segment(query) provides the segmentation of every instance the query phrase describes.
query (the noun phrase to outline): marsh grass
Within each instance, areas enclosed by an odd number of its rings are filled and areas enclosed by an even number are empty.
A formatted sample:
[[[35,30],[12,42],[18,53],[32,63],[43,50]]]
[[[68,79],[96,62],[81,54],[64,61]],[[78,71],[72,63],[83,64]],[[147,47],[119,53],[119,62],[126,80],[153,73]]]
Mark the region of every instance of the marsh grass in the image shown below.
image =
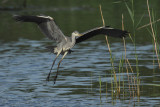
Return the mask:
[[[136,30],[138,30],[150,25],[150,29],[148,29],[148,30],[151,35],[153,39],[152,41],[153,45],[153,52],[154,50],[153,59],[153,67],[155,64],[155,60],[156,60],[154,56],[155,55],[157,59],[159,67],[160,69],[160,64],[159,57],[160,53],[159,52],[159,46],[157,34],[157,27],[156,22],[160,21],[160,19],[156,20],[155,19],[156,15],[154,11],[152,9],[152,13],[150,12],[148,0],[147,1],[147,6],[149,17],[149,19],[150,23],[141,27],[138,27],[143,19],[145,14],[142,15],[140,19],[136,22],[135,19],[134,4],[134,0],[131,0],[131,2],[130,7],[125,1],[125,5],[127,9],[131,19],[132,23],[132,34],[129,34],[129,37],[132,42],[132,43],[134,46],[134,52],[135,62],[130,63],[129,58],[128,60],[126,52],[127,52],[126,46],[126,42],[124,37],[123,40],[124,50],[124,54],[122,54],[122,56],[119,61],[119,63],[118,70],[114,65],[114,61],[115,57],[113,57],[112,53],[108,39],[107,35],[105,36],[106,42],[110,56],[111,68],[112,66],[111,73],[111,78],[114,78],[114,80],[111,79],[111,94],[112,100],[115,100],[118,96],[121,100],[123,98],[121,97],[122,95],[124,100],[129,94],[130,99],[134,99],[135,97],[139,99],[140,99],[140,81],[141,81],[139,77],[139,63],[138,56],[136,48]],[[99,75],[99,84],[100,90],[99,88],[100,97],[101,99],[102,91],[101,92],[102,85],[101,78]],[[101,17],[102,21],[104,27],[105,25],[105,21],[103,17],[102,8],[99,4]],[[122,30],[124,30],[124,17],[122,13]],[[127,85],[124,79],[125,78],[125,74],[127,74]],[[107,81],[106,84],[106,100],[107,98],[107,91],[108,87],[107,86]],[[136,68],[134,69],[131,64],[136,65]],[[117,73],[119,74],[118,77],[116,73],[117,69],[118,71]],[[111,102],[114,103],[114,102],[115,101]]]
[[[115,68],[114,68],[114,59],[112,55],[112,53],[111,50],[107,35],[105,35],[105,38],[106,38],[106,43],[107,43],[108,50],[110,54],[110,62],[111,62],[112,70],[111,70],[111,74],[113,74],[114,75],[114,83],[112,83],[112,81],[111,81],[111,87],[112,87],[112,99],[116,89],[116,93],[118,89],[117,76],[116,76]],[[100,14],[101,14],[102,22],[104,27],[105,26],[105,22],[103,16],[101,5],[98,6],[100,7]],[[114,85],[113,85],[114,84]]]
[[[100,99],[102,98],[101,95],[101,86],[102,88],[101,76],[99,76],[99,87]]]
[[[154,48],[157,59],[159,67],[160,70],[160,66],[159,55],[159,48],[157,40],[157,36],[156,29],[157,28],[155,23],[153,26],[153,22],[155,22],[155,15],[153,11],[152,12],[152,16],[151,16],[149,4],[148,0],[147,1],[147,6],[149,18],[151,31],[151,36],[152,34],[153,40]],[[153,66],[154,64],[154,59],[153,61]],[[153,20],[153,21],[152,22],[152,20]]]
[[[112,56],[112,52],[110,46],[107,35],[105,36],[106,40],[106,42],[110,56],[111,68],[112,66],[111,73],[111,78],[112,78],[114,78],[114,81],[111,79],[111,92],[112,100],[113,100],[118,96],[120,99],[122,94],[124,100],[126,96],[124,95],[129,95],[130,97],[130,99],[140,95],[139,92],[140,92],[139,87],[140,82],[139,77],[138,59],[138,55],[136,53],[136,47],[135,40],[136,42],[135,35],[135,24],[134,15],[133,0],[132,1],[132,9],[129,8],[128,4],[125,3],[131,18],[133,26],[133,38],[130,33],[129,36],[131,40],[134,45],[135,53],[136,63],[136,67],[137,75],[135,76],[131,65],[128,59],[127,60],[126,51],[126,43],[125,38],[123,38],[124,48],[125,55],[122,55],[122,59],[121,57],[119,63],[119,69],[118,67],[119,73],[118,71],[119,75],[118,80],[117,82],[117,77],[116,70],[114,66],[114,57]],[[100,9],[100,12],[102,20],[103,26],[105,26],[105,22],[103,16],[101,5],[99,5]],[[128,82],[128,84],[125,84],[124,76],[125,72],[127,74]],[[99,77],[100,95],[101,98],[101,85],[102,87],[101,77]],[[122,30],[124,30],[124,17],[122,13]],[[106,100],[107,98],[107,81],[106,83]],[[137,25],[136,26],[140,23],[143,18],[143,16],[142,16]],[[128,87],[128,89],[126,92],[126,88],[124,87]],[[122,76],[122,80],[121,78]],[[132,74],[129,74],[130,73]]]
[[[118,93],[120,96],[121,89],[120,85],[121,87],[121,76],[123,75],[120,75],[122,71],[123,66],[122,59],[120,59],[119,66],[119,78],[118,89]]]
[[[139,65],[138,56],[136,50],[136,30],[139,25],[141,22],[144,16],[144,13],[139,20],[139,22],[138,20],[136,24],[135,20],[134,16],[135,18],[134,9],[134,0],[131,0],[131,8],[129,7],[127,3],[125,3],[127,9],[129,14],[132,21],[133,31],[133,35],[131,38],[131,34],[129,35],[131,40],[132,40],[132,42],[134,46],[135,52],[136,66],[136,72],[137,76],[135,78],[135,75],[131,76],[131,84],[135,84],[133,85],[132,86],[132,93],[133,97],[136,96],[140,97],[140,86],[139,88],[140,84],[139,71],[139,67],[138,63]],[[128,59],[127,58],[127,62],[130,68],[131,73],[133,74],[134,72]],[[133,36],[133,40],[132,38]]]
[[[141,17],[137,24],[136,24],[135,20],[135,16],[134,5],[134,0],[131,0],[131,9],[129,6],[125,1],[125,4],[129,14],[132,21],[132,27],[133,31],[132,29],[133,34],[133,38],[130,33],[129,35],[130,39],[131,39],[134,46],[135,56],[136,60],[136,64],[137,78],[139,76],[139,72],[138,61],[138,56],[136,50],[136,26],[138,26],[140,23],[143,17]]]

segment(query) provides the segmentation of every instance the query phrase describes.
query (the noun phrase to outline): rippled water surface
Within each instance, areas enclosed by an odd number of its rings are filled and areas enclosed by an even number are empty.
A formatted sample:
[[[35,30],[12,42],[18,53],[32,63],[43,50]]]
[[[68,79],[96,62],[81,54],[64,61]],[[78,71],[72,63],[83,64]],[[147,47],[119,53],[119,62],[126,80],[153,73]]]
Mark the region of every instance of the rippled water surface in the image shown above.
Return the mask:
[[[156,105],[160,105],[159,100],[159,85],[160,81],[159,80],[160,74],[156,72],[153,72],[153,67],[152,62],[153,58],[152,51],[152,45],[138,46],[137,51],[139,58],[139,62],[141,83],[140,85],[141,91],[141,95],[140,99],[137,97],[129,99],[129,95],[125,95],[125,99],[123,98],[113,98],[112,96],[111,81],[113,78],[111,71],[112,67],[110,65],[110,58],[109,53],[104,41],[90,41],[84,42],[79,45],[75,46],[73,53],[69,55],[64,59],[60,68],[61,73],[60,73],[56,84],[54,85],[52,81],[48,82],[45,81],[47,75],[51,66],[52,61],[55,56],[46,51],[45,47],[47,43],[47,40],[36,41],[24,39],[20,39],[19,41],[10,43],[1,44],[0,49],[1,54],[0,55],[0,66],[1,68],[0,77],[1,106],[7,105],[18,106],[51,106],[55,105],[66,106],[77,106],[77,103],[79,106],[102,105],[123,105],[127,106],[128,104],[135,105],[149,105],[151,106]],[[118,68],[119,60],[124,52],[123,47],[123,43],[112,43],[111,46],[113,56],[116,57],[114,62],[117,76],[119,75],[123,75],[125,84],[127,84],[127,74],[118,73]],[[127,56],[130,61],[134,60],[134,49],[132,45],[128,43],[127,48]],[[99,77],[101,77],[102,85],[102,91],[101,96],[99,91],[100,89],[99,81]],[[55,75],[56,65],[53,70],[52,77]],[[126,92],[128,89],[128,87],[124,87]],[[107,85],[107,96],[106,93],[106,83]],[[155,65],[155,70],[159,66]],[[135,68],[134,63],[131,67]],[[134,74],[136,75],[136,71]]]

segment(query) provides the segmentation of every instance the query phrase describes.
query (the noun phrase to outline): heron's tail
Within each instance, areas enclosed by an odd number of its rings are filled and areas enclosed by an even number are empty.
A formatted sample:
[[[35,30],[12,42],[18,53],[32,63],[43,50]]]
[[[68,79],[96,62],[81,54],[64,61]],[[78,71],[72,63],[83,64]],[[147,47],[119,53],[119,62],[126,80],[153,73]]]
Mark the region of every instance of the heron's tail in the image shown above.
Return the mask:
[[[56,47],[54,46],[49,46],[45,47],[52,53],[55,53],[54,50]]]

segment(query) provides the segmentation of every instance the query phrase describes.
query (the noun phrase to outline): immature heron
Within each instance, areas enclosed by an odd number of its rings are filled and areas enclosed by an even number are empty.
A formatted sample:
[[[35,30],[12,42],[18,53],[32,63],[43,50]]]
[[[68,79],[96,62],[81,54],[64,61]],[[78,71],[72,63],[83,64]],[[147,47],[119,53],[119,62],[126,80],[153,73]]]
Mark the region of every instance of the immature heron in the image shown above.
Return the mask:
[[[59,62],[58,65],[56,75],[54,78],[54,84],[55,84],[58,74],[60,64],[63,59],[67,54],[72,52],[71,49],[72,48],[73,48],[75,44],[82,42],[96,35],[97,35],[101,34],[110,36],[115,37],[125,37],[128,33],[129,32],[118,29],[115,29],[108,26],[97,27],[89,30],[85,32],[81,33],[77,32],[79,31],[74,31],[71,36],[72,37],[65,36],[56,24],[53,18],[49,16],[42,16],[44,15],[37,16],[15,15],[13,16],[16,21],[27,22],[32,22],[36,23],[44,34],[45,35],[50,39],[55,41],[58,44],[55,46],[50,46],[46,47],[53,53],[57,55],[56,56],[54,60],[49,73],[46,79],[48,82],[50,77],[51,71],[57,58],[61,53],[63,56]]]

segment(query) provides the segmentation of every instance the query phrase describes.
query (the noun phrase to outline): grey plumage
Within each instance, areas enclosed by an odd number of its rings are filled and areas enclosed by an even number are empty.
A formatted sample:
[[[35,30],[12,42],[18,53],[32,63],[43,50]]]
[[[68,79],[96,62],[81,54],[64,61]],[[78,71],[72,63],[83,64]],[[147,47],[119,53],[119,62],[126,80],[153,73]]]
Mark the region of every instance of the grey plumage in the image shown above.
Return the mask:
[[[58,71],[60,64],[63,59],[67,54],[72,52],[71,48],[73,48],[75,44],[82,42],[94,36],[101,34],[110,36],[114,37],[118,37],[120,38],[125,37],[128,33],[129,32],[118,29],[115,29],[108,26],[98,27],[94,28],[82,33],[75,31],[72,33],[71,37],[65,36],[63,33],[56,24],[53,18],[49,16],[36,16],[14,15],[13,17],[16,21],[27,22],[32,22],[37,24],[46,37],[47,37],[52,40],[56,42],[57,42],[57,46],[48,46],[47,48],[52,52],[56,54],[56,56],[54,60],[51,68],[49,73],[47,77],[48,82],[51,72],[53,66],[58,56],[61,54],[63,55],[62,59],[60,60],[58,64],[56,76],[54,78],[54,84],[56,81],[56,79],[58,75]]]
[[[55,24],[54,19],[48,16],[23,16],[15,15],[13,16],[16,21],[29,22],[33,22],[37,24],[38,24],[39,27],[44,34],[46,36],[50,39],[55,41],[59,43],[63,41],[64,39],[65,41],[65,37],[64,35],[57,25]]]
[[[81,33],[83,35],[81,36],[76,39],[76,43],[79,43],[92,37],[100,34],[107,35],[113,37],[117,37],[121,38],[126,36],[128,33],[127,31],[123,31],[119,29],[115,29],[108,26],[105,26],[101,27],[97,27],[89,30],[85,32]]]

